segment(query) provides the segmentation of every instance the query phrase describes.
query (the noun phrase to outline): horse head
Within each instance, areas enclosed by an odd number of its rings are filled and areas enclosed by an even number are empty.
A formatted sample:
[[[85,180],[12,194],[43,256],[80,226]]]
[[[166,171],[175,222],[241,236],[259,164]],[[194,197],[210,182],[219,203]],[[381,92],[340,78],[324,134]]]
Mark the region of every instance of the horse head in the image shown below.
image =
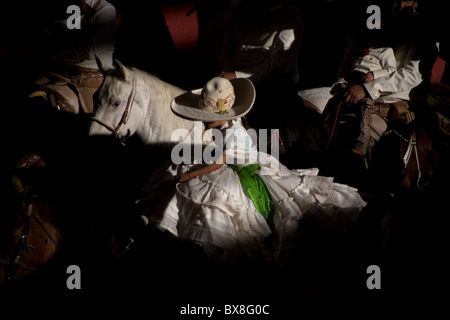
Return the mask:
[[[120,140],[126,137],[136,134],[145,145],[170,145],[174,144],[173,132],[178,129],[192,130],[194,122],[176,116],[170,109],[171,101],[177,96],[182,94],[185,90],[165,82],[150,74],[136,68],[127,68],[116,60],[113,68],[105,71],[105,79],[96,94],[92,122],[89,131],[89,135],[113,135]]]
[[[92,119],[93,121],[89,129],[89,135],[108,135],[112,134],[118,138],[123,138],[132,135],[137,131],[145,117],[144,113],[146,109],[143,107],[144,101],[148,100],[148,90],[144,87],[138,74],[134,73],[116,60],[113,68],[107,70],[103,70],[105,73],[105,79],[94,97],[94,111]]]
[[[2,248],[2,253],[0,261],[0,285],[8,280],[16,280],[22,277],[27,277],[35,274],[48,264],[55,254],[61,240],[62,236],[59,228],[52,218],[50,207],[48,200],[41,196],[33,193],[32,189],[28,184],[25,188],[18,177],[14,175],[13,184],[16,195],[17,204],[14,209],[14,216],[10,216],[9,222],[7,226],[3,226],[7,240]]]

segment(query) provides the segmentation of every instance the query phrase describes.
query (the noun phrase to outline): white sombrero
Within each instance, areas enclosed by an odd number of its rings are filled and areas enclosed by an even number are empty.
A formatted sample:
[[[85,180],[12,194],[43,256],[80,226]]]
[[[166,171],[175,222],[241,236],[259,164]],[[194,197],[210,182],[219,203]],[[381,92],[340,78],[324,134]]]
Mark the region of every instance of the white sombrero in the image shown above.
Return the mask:
[[[253,105],[255,98],[255,89],[253,84],[250,80],[243,78],[238,78],[231,81],[221,77],[215,77],[206,83],[202,89],[198,89],[183,93],[171,101],[171,108],[174,113],[179,116],[186,119],[207,122],[212,122],[235,119],[243,116],[249,112]]]

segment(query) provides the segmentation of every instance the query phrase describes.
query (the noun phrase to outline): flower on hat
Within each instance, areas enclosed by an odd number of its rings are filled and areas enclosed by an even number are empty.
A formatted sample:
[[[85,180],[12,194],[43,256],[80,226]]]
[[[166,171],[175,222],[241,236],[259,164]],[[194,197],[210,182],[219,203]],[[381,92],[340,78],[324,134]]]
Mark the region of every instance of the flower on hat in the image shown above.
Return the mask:
[[[199,101],[199,107],[203,110],[218,111],[222,114],[227,114],[229,113],[228,109],[232,107],[235,101],[235,95],[233,87],[228,79],[217,77],[207,83],[202,90]]]

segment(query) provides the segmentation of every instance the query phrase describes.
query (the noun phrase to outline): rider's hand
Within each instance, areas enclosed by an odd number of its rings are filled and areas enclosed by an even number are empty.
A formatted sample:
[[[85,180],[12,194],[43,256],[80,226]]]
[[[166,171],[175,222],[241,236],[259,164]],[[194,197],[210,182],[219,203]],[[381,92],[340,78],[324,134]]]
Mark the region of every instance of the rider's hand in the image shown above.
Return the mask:
[[[358,102],[365,97],[365,92],[362,86],[360,85],[354,85],[348,89],[345,93],[344,96],[344,100],[349,103],[353,103],[353,104]]]
[[[223,77],[229,80],[237,79],[236,78],[236,74],[233,70],[232,72],[223,72],[221,73],[221,77]]]
[[[335,95],[341,94],[342,91],[347,87],[345,83],[338,83],[334,84],[330,91],[330,94],[334,96]]]
[[[189,173],[182,173],[180,176],[179,180],[177,180],[181,183],[186,182],[184,181],[188,181],[196,177],[194,177],[194,176]]]

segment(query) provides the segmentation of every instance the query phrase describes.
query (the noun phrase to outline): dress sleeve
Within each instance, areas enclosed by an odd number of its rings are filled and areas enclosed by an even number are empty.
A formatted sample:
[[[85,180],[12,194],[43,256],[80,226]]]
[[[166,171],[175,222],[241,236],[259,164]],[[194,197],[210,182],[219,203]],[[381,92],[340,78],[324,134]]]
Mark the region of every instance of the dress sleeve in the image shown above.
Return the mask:
[[[226,156],[226,164],[245,165],[252,164],[257,162],[258,153],[256,148],[253,143],[252,139],[244,128],[240,126],[231,126],[225,130],[224,137],[224,153]]]
[[[390,75],[396,71],[397,69],[395,56],[392,48],[386,48],[381,54],[380,58],[381,68],[381,69],[373,71],[374,79],[376,79]]]
[[[376,99],[383,95],[398,93],[403,92],[408,92],[420,84],[423,79],[419,69],[420,59],[419,55],[416,54],[418,48],[412,47],[405,58],[403,66],[390,76],[387,78],[382,78],[369,82],[363,84],[372,99]]]

